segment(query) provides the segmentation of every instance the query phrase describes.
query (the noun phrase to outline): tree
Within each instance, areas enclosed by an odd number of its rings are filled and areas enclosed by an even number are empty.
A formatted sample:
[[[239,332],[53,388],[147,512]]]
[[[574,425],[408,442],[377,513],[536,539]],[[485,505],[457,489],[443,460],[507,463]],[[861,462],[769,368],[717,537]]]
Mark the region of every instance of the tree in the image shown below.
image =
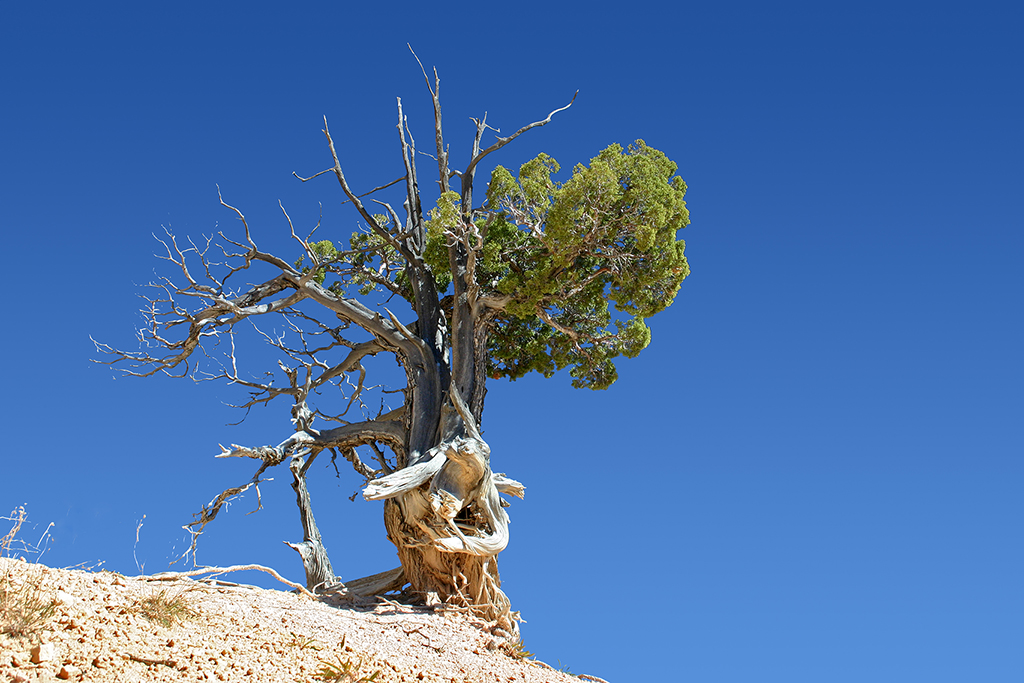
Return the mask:
[[[401,568],[344,584],[353,593],[376,594],[402,588],[419,597],[464,605],[509,631],[517,629],[508,599],[501,591],[496,559],[508,542],[507,503],[499,494],[523,497],[524,485],[491,469],[490,450],[480,433],[487,379],[516,379],[534,370],[548,376],[568,367],[573,386],[604,390],[616,380],[615,358],[636,356],[651,340],[645,320],[669,306],[689,270],[677,231],[689,224],[684,185],[672,160],[639,140],[625,149],[613,144],[561,183],[553,178],[560,165],[545,153],[522,165],[517,175],[496,165],[485,190],[474,195],[482,161],[527,131],[546,124],[573,102],[485,147],[486,117],[475,121],[471,160],[462,172],[451,168],[443,134],[437,70],[431,80],[423,71],[433,102],[439,196],[428,211],[422,202],[414,140],[398,99],[398,130],[403,171],[399,180],[358,196],[349,184],[325,119],[323,129],[334,165],[302,181],[332,173],[365,226],[344,243],[300,237],[282,205],[300,256],[296,261],[259,250],[243,213],[219,199],[242,222],[243,238],[181,245],[171,232],[163,242],[176,275],[152,283],[159,293],[147,301],[141,351],[133,352],[98,344],[126,374],[148,376],[160,372],[202,380],[223,379],[251,390],[245,409],[283,397],[291,399],[291,434],[275,446],[222,448],[221,457],[249,457],[262,462],[250,482],[217,495],[188,527],[195,539],[229,499],[259,484],[266,469],[288,462],[304,531],[303,542],[290,545],[301,555],[310,590],[339,585],[314,518],[305,476],[321,453],[344,456],[366,480],[364,498],[383,501],[387,536],[397,547]],[[366,392],[366,361],[377,354],[394,354],[405,373],[402,407],[352,422],[324,407],[340,396],[350,409]],[[279,355],[279,370],[254,379],[239,373],[235,340],[248,322]],[[374,199],[382,212],[370,213],[362,198],[400,182],[404,188],[404,218],[389,203]],[[215,371],[201,369],[195,359],[217,357],[217,345],[227,349]],[[254,323],[274,315],[286,332],[269,334]],[[403,320],[381,296],[407,302],[410,311]],[[262,268],[267,275],[255,284],[236,283]]]

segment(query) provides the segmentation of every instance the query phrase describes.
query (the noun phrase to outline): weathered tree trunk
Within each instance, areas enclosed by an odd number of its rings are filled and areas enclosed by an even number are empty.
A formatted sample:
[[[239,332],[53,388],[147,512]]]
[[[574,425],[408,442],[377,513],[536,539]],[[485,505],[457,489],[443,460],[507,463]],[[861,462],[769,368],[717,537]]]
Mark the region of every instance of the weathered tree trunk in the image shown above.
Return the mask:
[[[312,455],[307,459],[301,456],[293,457],[289,465],[293,478],[292,487],[296,494],[304,535],[302,543],[286,543],[298,552],[303,562],[306,578],[306,586],[311,592],[327,587],[337,582],[333,569],[312,512],[310,496],[305,479],[306,471],[316,456]]]
[[[443,552],[434,547],[410,544],[416,537],[416,530],[403,519],[401,502],[389,499],[385,504],[385,525],[389,538],[396,546],[406,581],[412,586],[412,591],[427,604],[441,602],[470,608],[476,615],[511,633],[517,632],[518,628],[508,599],[501,590],[496,556],[483,556],[460,552]]]
[[[490,449],[480,436],[476,421],[453,383],[449,392],[451,407],[442,411],[442,423],[458,424],[460,435],[452,436],[427,452],[417,463],[371,483],[364,491],[364,498],[385,500],[385,524],[389,539],[395,544],[404,573],[413,593],[427,603],[438,601],[469,608],[478,616],[511,634],[519,630],[509,600],[501,590],[496,558],[508,543],[508,519],[498,495],[499,489],[514,495],[522,495],[523,487],[501,475],[495,476],[489,466]]]

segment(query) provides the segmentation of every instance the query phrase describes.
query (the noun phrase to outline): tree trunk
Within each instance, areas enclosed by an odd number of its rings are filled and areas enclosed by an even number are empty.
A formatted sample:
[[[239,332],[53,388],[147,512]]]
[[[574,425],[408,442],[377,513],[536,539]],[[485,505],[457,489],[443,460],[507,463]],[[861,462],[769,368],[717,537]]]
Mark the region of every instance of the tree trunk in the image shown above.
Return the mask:
[[[440,602],[468,608],[477,616],[512,634],[518,633],[517,613],[512,613],[510,601],[500,588],[501,582],[495,556],[443,551],[424,545],[413,545],[408,542],[417,538],[416,530],[403,519],[401,502],[392,499],[385,501],[384,519],[389,539],[395,544],[404,573],[413,593],[427,604]],[[415,491],[405,497],[412,498],[421,494]]]
[[[476,615],[512,635],[519,630],[509,600],[502,591],[496,556],[507,546],[508,520],[498,495],[499,490],[522,496],[523,485],[491,472],[489,465],[489,448],[481,438],[469,409],[453,386],[449,393],[452,405],[462,418],[467,435],[453,437],[428,451],[420,462],[370,483],[362,494],[369,500],[385,499],[385,524],[389,538],[396,546],[405,577],[414,594],[426,603],[443,602],[468,609]]]
[[[328,587],[338,582],[333,569],[312,512],[310,496],[305,479],[306,471],[316,456],[310,455],[308,461],[302,456],[293,457],[289,465],[293,478],[292,487],[296,494],[305,538],[301,543],[286,543],[300,554],[305,571],[307,588],[312,592]]]

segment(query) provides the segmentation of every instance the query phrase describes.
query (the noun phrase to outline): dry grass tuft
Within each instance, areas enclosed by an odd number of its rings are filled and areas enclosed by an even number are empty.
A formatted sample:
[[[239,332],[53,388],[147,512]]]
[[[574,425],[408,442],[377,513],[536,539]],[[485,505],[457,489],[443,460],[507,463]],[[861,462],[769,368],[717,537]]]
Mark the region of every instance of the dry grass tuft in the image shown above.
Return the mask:
[[[516,660],[523,660],[533,658],[535,654],[525,649],[523,641],[520,636],[516,641],[505,643],[502,648],[505,653],[510,657]]]
[[[56,602],[44,594],[38,586],[39,582],[27,571],[21,579],[16,578],[12,568],[6,567],[0,577],[0,633],[21,637],[29,637],[34,635],[56,614]],[[0,557],[9,557],[16,543],[16,538],[27,517],[24,507],[18,507],[7,517],[0,518],[13,523],[10,531],[0,539]]]
[[[180,623],[196,618],[198,614],[190,605],[185,595],[186,591],[170,591],[165,589],[154,593],[135,602],[134,609],[136,613],[161,626],[168,628]]]
[[[361,675],[363,664],[362,658],[353,663],[350,657],[343,660],[339,655],[335,662],[320,660],[321,667],[313,676],[324,681],[332,681],[340,683],[371,683],[381,674],[380,669],[367,675]],[[339,650],[344,651],[345,645],[345,637],[343,636],[340,643]]]
[[[19,582],[14,576],[12,570],[6,569],[0,579],[0,632],[18,637],[27,637],[35,635],[56,614],[56,602],[51,598],[43,594],[32,577],[27,576]]]

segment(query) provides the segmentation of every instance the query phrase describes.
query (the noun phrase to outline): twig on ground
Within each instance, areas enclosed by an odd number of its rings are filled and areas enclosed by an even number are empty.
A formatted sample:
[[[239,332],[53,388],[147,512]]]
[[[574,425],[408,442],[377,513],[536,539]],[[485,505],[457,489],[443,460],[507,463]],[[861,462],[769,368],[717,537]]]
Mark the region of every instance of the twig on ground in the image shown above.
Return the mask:
[[[126,659],[148,665],[162,665],[177,669],[178,665],[177,660],[165,659],[153,659],[137,656],[133,654],[122,655]]]

